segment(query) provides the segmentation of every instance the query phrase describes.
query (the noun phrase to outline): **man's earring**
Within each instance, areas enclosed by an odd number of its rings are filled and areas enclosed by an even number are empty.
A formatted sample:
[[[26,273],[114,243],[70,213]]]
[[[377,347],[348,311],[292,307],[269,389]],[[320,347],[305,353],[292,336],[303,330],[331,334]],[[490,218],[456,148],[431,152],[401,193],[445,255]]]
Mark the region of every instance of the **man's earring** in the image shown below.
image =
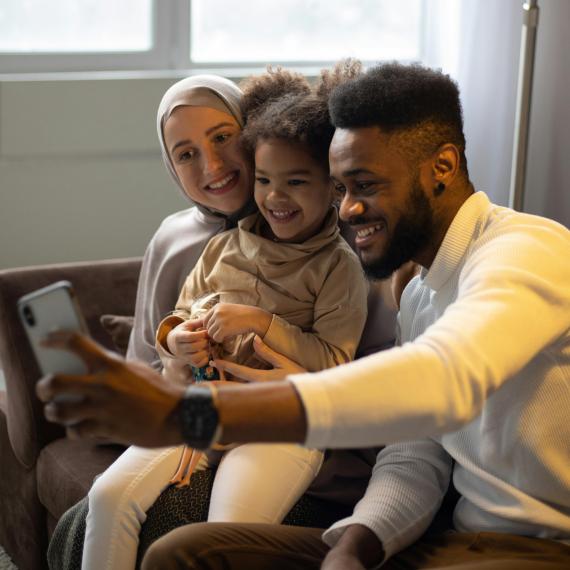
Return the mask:
[[[441,195],[444,191],[446,187],[444,183],[440,181],[434,189],[434,196],[437,197]]]

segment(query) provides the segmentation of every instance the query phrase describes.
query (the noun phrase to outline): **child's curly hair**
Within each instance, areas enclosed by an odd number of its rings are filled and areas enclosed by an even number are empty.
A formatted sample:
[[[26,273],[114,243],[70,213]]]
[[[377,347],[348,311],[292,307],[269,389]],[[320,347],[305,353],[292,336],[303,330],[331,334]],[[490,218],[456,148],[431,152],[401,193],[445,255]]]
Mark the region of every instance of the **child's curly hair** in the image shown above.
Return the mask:
[[[268,68],[264,75],[247,78],[241,85],[244,94],[241,104],[246,123],[243,133],[243,139],[249,151],[254,152],[259,141],[271,139],[279,139],[299,143],[305,146],[310,154],[328,171],[328,151],[335,129],[331,122],[328,107],[329,96],[333,89],[343,83],[359,76],[362,72],[362,64],[353,58],[338,62],[332,70],[323,70],[316,84],[312,86],[304,75],[280,68]]]

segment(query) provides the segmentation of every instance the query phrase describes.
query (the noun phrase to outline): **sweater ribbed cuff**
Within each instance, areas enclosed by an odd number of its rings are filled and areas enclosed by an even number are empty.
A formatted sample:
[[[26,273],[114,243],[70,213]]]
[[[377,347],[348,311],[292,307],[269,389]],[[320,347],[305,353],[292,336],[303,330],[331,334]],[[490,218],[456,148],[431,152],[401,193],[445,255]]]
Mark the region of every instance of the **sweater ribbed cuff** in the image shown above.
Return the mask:
[[[332,423],[332,407],[327,393],[321,382],[316,381],[313,374],[299,374],[287,377],[294,385],[299,395],[305,410],[307,423],[307,437],[304,443],[305,447],[323,449],[329,446],[330,440],[330,434]]]

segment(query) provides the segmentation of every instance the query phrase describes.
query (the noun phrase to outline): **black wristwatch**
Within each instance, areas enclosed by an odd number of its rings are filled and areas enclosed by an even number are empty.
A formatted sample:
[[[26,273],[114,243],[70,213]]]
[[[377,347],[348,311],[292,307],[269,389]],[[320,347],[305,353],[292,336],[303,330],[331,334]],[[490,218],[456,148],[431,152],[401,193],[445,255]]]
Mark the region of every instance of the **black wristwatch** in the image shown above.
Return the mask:
[[[204,450],[209,448],[220,439],[221,429],[216,402],[217,391],[214,384],[206,384],[198,386],[194,385],[188,387],[183,398],[179,402],[176,415],[183,441],[191,447],[200,450]]]

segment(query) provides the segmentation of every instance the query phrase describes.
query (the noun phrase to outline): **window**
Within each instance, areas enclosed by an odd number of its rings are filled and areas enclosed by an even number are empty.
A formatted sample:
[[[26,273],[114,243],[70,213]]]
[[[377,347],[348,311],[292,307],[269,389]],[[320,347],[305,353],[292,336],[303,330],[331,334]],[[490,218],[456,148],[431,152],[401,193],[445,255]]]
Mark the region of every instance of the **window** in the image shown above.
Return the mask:
[[[304,66],[322,65],[350,55],[368,62],[391,59],[420,60],[423,53],[424,21],[424,0],[239,0],[50,0],[2,0],[0,7],[0,73],[63,71],[202,69],[254,68],[270,63]]]

